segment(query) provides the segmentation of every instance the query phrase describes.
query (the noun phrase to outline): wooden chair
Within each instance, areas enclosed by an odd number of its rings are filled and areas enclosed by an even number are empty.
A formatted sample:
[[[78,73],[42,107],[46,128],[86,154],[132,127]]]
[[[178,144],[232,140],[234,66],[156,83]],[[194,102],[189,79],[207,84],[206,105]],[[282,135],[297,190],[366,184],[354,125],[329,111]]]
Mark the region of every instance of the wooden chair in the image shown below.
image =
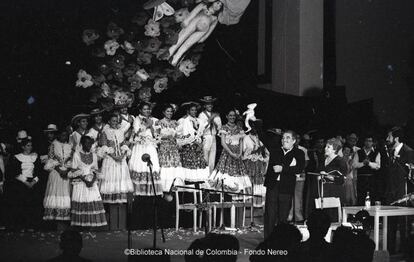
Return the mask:
[[[230,208],[230,226],[231,228],[235,228],[236,224],[236,208],[238,207],[242,207],[243,209],[242,220],[242,224],[243,228],[245,226],[246,210],[247,204],[245,195],[241,200],[225,201],[224,202],[224,197],[223,193],[219,193],[220,198],[220,202],[214,202],[214,205],[212,205],[213,211],[213,225],[216,226],[216,219],[217,209],[222,209],[220,216],[220,225],[224,225],[224,215],[223,210],[226,209]]]
[[[192,210],[193,214],[193,229],[195,233],[197,230],[197,222],[198,200],[197,195],[201,196],[201,191],[198,190],[179,188],[175,191],[176,211],[176,230],[178,230],[179,226],[180,209],[181,210]],[[179,192],[188,192],[192,193],[192,199],[193,199],[192,203],[180,203]],[[201,219],[201,215],[203,214],[200,214],[200,221]]]

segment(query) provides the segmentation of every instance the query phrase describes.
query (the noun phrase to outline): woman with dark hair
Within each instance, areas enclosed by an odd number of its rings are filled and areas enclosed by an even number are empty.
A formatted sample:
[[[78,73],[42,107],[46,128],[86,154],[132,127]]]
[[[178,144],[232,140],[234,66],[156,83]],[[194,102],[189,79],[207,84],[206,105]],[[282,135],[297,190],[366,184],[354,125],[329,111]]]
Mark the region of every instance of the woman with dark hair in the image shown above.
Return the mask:
[[[229,190],[237,192],[247,193],[251,193],[252,185],[245,166],[242,160],[242,151],[244,132],[240,127],[236,125],[236,111],[233,109],[226,114],[227,122],[219,132],[221,139],[221,145],[224,147],[215,170],[210,177],[210,182],[220,189],[224,183],[225,190]],[[234,199],[239,199],[242,197],[233,196]]]
[[[133,146],[131,158],[129,162],[129,166],[132,180],[135,186],[135,190],[134,194],[140,196],[154,196],[154,190],[152,184],[152,179],[149,167],[147,162],[143,161],[143,156],[148,155],[152,164],[152,174],[154,179],[155,193],[157,195],[162,195],[163,190],[162,188],[160,176],[160,168],[157,151],[157,146],[155,138],[156,132],[155,124],[157,119],[151,116],[152,111],[151,104],[143,102],[137,106],[138,107],[140,114],[135,118],[133,126],[133,134],[131,137]]]
[[[243,138],[243,153],[242,158],[249,176],[253,184],[253,194],[264,196],[261,198],[254,198],[254,204],[259,206],[264,204],[264,198],[266,194],[266,189],[264,186],[264,175],[266,174],[269,160],[269,152],[260,139],[261,135],[261,121],[256,121],[251,124],[251,130],[248,135]]]
[[[71,144],[69,144],[69,134],[65,129],[59,132],[57,139],[53,141],[49,148],[48,159],[45,165],[44,169],[49,172],[49,174],[43,205],[45,209],[43,219],[45,220],[68,221],[70,220],[70,211],[71,207],[70,192],[70,183],[68,177],[67,177],[71,163],[73,153]]]
[[[102,134],[101,134],[99,143],[101,146],[98,150],[98,155],[103,158],[101,171],[102,175],[101,179],[100,190],[102,197],[104,203],[116,204],[125,203],[127,202],[127,193],[134,191],[126,159],[127,156],[130,152],[129,148],[125,143],[124,133],[127,131],[118,127],[119,122],[118,115],[112,114],[109,119],[109,126],[103,130]]]
[[[179,127],[178,128],[178,135],[177,142],[180,147],[179,151],[184,172],[185,178],[186,180],[195,182],[200,181],[207,181],[209,174],[209,169],[206,161],[204,157],[201,135],[202,135],[199,122],[196,117],[199,104],[195,102],[186,102],[181,105],[186,109],[186,115],[178,120]]]
[[[31,139],[25,138],[19,141],[20,152],[12,157],[9,162],[7,167],[5,184],[4,189],[4,195],[6,204],[8,208],[8,220],[7,226],[11,229],[21,228],[26,229],[32,229],[37,226],[36,224],[38,221],[40,207],[36,206],[37,199],[36,192],[36,186],[39,180],[38,174],[41,172],[41,163],[37,153],[32,152],[33,146]]]
[[[324,187],[324,197],[340,197],[341,203],[345,203],[345,190],[344,181],[348,171],[346,161],[342,157],[338,156],[338,152],[342,149],[342,144],[340,140],[336,138],[332,138],[327,140],[325,148],[325,158],[324,165],[321,167],[320,172],[324,177],[325,182]]]
[[[107,224],[105,216],[105,212],[99,191],[97,182],[98,174],[98,167],[97,156],[91,149],[94,143],[94,139],[88,136],[83,136],[80,141],[81,145],[81,150],[74,153],[73,159],[71,167],[72,169],[68,176],[72,179],[73,188],[72,195],[71,226],[92,227],[99,227]]]
[[[158,131],[159,143],[159,149],[160,175],[163,188],[164,192],[169,190],[174,180],[177,178],[185,179],[182,167],[176,139],[177,135],[177,131],[178,125],[177,121],[171,119],[175,111],[174,105],[168,104],[164,106],[163,111],[164,118],[156,122],[156,126]]]

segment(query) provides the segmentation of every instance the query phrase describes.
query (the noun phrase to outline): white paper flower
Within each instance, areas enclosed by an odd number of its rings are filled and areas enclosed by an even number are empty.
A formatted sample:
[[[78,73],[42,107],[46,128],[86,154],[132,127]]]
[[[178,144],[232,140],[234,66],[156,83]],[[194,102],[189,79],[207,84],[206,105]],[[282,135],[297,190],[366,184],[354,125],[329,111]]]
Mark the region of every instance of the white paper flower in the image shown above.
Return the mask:
[[[136,73],[142,81],[147,81],[149,77],[149,75],[146,71],[145,69],[141,69],[136,72]]]
[[[117,50],[120,46],[118,42],[115,40],[109,40],[105,42],[104,47],[106,51],[106,54],[111,56],[115,55],[115,54]]]
[[[110,94],[110,88],[108,84],[104,83],[101,86],[101,96],[105,98],[109,96]]]
[[[162,77],[164,78],[157,78],[154,82],[154,90],[156,93],[160,93],[166,89],[167,89],[168,85],[168,78],[166,77]]]
[[[124,45],[123,43],[122,47],[125,51],[125,52],[129,54],[133,54],[135,50],[134,46],[129,42],[128,41],[124,41]]]
[[[153,19],[149,19],[147,25],[145,25],[145,30],[144,34],[147,36],[154,37],[156,37],[160,35],[160,25],[159,23],[154,21]]]
[[[196,66],[192,61],[187,59],[187,60],[182,61],[179,66],[179,70],[187,77],[189,77],[190,74],[196,70]]]
[[[77,75],[78,79],[76,82],[76,86],[85,88],[89,87],[93,85],[92,76],[88,74],[85,70],[81,69],[78,73]]]

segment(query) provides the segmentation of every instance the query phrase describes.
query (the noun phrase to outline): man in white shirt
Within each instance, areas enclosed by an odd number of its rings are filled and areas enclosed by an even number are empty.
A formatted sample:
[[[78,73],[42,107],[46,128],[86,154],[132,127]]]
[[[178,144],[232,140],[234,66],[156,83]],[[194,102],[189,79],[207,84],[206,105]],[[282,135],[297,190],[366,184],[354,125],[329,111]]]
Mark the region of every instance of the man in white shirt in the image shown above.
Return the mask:
[[[216,136],[219,130],[221,129],[222,125],[220,117],[218,113],[213,112],[213,103],[217,100],[211,96],[206,96],[199,100],[204,103],[204,110],[199,114],[198,119],[200,124],[200,128],[203,138],[203,147],[204,157],[209,167],[209,172],[212,173],[214,169],[215,164],[216,152]]]
[[[374,201],[379,200],[379,196],[377,195],[379,182],[379,178],[377,174],[381,166],[381,157],[380,152],[376,150],[373,146],[374,142],[373,136],[366,136],[364,140],[364,147],[356,152],[355,151],[353,162],[353,167],[357,169],[357,205],[364,205],[365,198],[368,191],[370,194],[370,198]]]

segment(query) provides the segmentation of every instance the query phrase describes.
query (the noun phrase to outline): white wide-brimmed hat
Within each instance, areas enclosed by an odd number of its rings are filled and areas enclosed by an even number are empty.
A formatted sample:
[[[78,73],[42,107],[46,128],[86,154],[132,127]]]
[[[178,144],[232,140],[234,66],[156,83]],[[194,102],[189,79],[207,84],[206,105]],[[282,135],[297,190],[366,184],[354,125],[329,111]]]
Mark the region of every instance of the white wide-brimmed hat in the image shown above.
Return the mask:
[[[58,130],[57,126],[54,124],[49,124],[45,130],[42,131],[47,132],[57,132]]]

